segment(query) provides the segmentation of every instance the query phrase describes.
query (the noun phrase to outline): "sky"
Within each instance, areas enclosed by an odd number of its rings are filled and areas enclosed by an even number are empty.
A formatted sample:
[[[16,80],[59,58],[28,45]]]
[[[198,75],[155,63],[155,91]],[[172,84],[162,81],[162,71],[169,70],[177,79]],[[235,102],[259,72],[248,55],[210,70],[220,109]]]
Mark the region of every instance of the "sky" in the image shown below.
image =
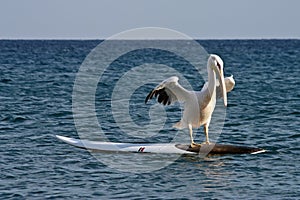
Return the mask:
[[[250,39],[293,38],[300,39],[300,0],[0,0],[0,39],[104,39],[123,31],[135,28],[148,27],[158,27],[174,29],[196,39]]]

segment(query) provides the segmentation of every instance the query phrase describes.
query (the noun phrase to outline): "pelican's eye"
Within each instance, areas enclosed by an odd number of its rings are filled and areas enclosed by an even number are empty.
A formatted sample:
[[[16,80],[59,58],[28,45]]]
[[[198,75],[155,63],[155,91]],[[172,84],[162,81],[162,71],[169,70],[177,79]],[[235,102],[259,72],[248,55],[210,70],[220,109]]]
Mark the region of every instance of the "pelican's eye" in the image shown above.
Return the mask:
[[[221,66],[219,62],[217,62],[217,66],[219,69],[220,70],[221,70]]]

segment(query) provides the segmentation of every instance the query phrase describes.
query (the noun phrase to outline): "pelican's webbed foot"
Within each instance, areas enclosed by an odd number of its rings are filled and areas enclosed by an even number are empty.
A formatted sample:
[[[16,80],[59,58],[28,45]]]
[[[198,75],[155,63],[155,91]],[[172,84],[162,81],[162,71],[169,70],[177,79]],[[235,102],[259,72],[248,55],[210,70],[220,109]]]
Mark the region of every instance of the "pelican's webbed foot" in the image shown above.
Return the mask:
[[[201,147],[201,144],[198,144],[193,142],[193,143],[190,144],[190,147],[193,148]]]

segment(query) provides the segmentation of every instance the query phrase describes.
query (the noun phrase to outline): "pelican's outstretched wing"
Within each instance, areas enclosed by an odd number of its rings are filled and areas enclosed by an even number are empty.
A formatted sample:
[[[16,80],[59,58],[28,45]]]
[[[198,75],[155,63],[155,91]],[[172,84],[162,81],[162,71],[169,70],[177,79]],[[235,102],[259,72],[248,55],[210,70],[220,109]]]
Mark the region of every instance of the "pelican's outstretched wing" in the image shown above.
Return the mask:
[[[185,102],[188,97],[189,99],[190,93],[190,92],[182,87],[178,82],[179,78],[175,76],[174,76],[167,79],[162,82],[151,91],[148,95],[145,100],[146,104],[148,100],[153,98],[154,95],[155,99],[157,97],[158,102],[163,104],[164,105],[169,105],[177,101],[181,102]]]
[[[233,79],[233,75],[229,76],[231,77],[227,77],[223,80],[225,81],[226,91],[227,93],[233,90],[233,89],[235,85],[235,80]],[[220,86],[219,82],[217,79],[216,90],[217,98],[221,98],[222,95]],[[206,82],[202,88],[201,91],[204,91],[208,86],[208,82]]]

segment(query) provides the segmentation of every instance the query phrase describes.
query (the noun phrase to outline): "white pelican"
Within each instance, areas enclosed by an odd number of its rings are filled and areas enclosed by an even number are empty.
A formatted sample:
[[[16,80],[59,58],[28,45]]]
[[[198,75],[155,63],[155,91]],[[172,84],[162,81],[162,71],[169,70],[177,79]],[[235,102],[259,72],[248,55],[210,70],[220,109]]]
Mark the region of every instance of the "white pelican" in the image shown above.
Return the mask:
[[[157,97],[158,102],[164,105],[169,105],[177,101],[184,103],[184,108],[183,115],[180,121],[176,123],[173,127],[180,129],[187,128],[189,129],[190,136],[191,142],[191,148],[199,145],[194,143],[193,136],[193,128],[198,128],[203,125],[206,138],[206,143],[209,144],[208,129],[211,119],[211,117],[215,107],[217,96],[222,97],[224,102],[224,106],[227,107],[227,92],[232,90],[235,84],[233,76],[229,77],[224,80],[223,69],[223,60],[218,56],[213,54],[209,56],[207,64],[208,76],[208,81],[203,87],[201,91],[189,91],[182,87],[178,82],[178,77],[174,76],[167,79],[162,82],[151,91],[145,99],[145,103],[154,96]],[[219,81],[217,81],[216,76],[217,76]],[[225,87],[225,82],[227,83]]]

